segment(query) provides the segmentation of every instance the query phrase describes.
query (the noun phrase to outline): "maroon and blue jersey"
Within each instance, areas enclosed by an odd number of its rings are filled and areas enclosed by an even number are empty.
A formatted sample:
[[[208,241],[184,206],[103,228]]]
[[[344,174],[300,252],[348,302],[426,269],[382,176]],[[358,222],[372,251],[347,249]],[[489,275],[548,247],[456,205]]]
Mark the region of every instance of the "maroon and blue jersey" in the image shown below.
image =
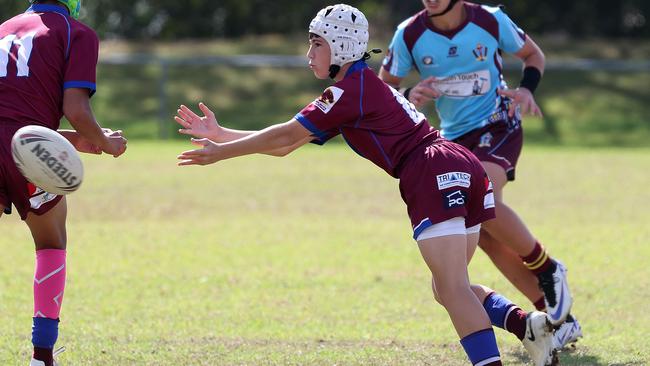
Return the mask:
[[[400,24],[396,31],[383,64],[383,69],[391,75],[400,78],[406,77],[412,69],[416,69],[422,79],[433,77],[437,78],[433,84],[442,94],[435,102],[440,122],[442,135],[449,140],[453,140],[469,132],[505,118],[506,112],[503,107],[503,99],[497,94],[497,89],[506,87],[502,74],[502,64],[501,51],[514,54],[518,52],[524,47],[527,37],[524,31],[520,28],[498,7],[492,7],[465,2],[463,6],[467,15],[465,21],[453,30],[442,30],[435,27],[428,16],[427,11],[423,10]]]
[[[398,178],[400,169],[407,155],[418,146],[424,143],[441,139],[438,131],[430,126],[424,115],[420,112],[397,91],[383,82],[363,61],[357,61],[348,70],[344,78],[325,90],[319,98],[305,107],[295,118],[314,135],[313,143],[322,144],[340,134],[357,154],[371,161],[394,177]]]
[[[35,124],[54,129],[58,128],[62,115],[63,93],[66,88],[85,88],[92,95],[96,88],[96,69],[99,45],[98,37],[92,29],[70,17],[64,8],[56,5],[35,4],[24,13],[16,16],[0,25],[0,124],[22,125]]]

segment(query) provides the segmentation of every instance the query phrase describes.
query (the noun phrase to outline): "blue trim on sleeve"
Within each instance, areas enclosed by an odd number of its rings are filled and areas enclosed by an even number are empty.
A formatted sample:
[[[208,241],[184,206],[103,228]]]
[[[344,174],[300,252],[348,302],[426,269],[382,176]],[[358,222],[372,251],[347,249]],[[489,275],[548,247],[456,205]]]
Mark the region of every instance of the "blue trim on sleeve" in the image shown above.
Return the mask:
[[[294,118],[313,134],[316,138],[317,137],[321,145],[325,143],[327,135],[322,131],[315,126],[310,120],[301,114],[299,112]]]
[[[69,81],[64,83],[63,87],[64,89],[73,88],[83,88],[92,90],[96,90],[96,84],[91,82],[85,81]]]
[[[96,84],[91,82],[83,81],[68,81],[70,82],[65,82],[63,85],[63,89],[76,88],[88,89],[90,90],[89,97],[91,97],[95,94],[96,90]]]

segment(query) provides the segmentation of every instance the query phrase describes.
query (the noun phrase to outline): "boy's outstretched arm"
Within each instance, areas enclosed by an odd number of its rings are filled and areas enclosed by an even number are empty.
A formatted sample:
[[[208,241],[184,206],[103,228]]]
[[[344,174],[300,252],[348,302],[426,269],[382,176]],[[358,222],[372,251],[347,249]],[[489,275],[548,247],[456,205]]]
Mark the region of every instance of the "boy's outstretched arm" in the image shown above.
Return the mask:
[[[182,128],[178,129],[179,133],[199,138],[206,138],[214,142],[219,143],[229,142],[243,138],[259,131],[240,130],[225,128],[219,124],[213,111],[203,103],[199,103],[199,109],[203,112],[204,116],[200,116],[183,104],[180,106],[174,119]],[[301,146],[311,141],[314,138],[308,137],[293,144],[276,149],[267,151],[260,151],[260,153],[276,156],[284,156]]]
[[[177,157],[180,161],[177,165],[205,165],[214,163],[218,161],[249,154],[259,153],[263,153],[281,156],[285,155],[312,140],[311,132],[304,127],[297,120],[293,119],[287,122],[270,126],[262,130],[249,134],[244,137],[229,142],[221,143],[214,142],[207,138],[197,139],[192,139],[192,142],[202,148],[183,152]]]
[[[62,131],[62,134],[72,142],[75,147],[79,148],[80,144],[75,144],[75,141],[83,141],[85,146],[89,144],[98,148],[104,152],[117,157],[125,152],[127,140],[122,135],[120,131],[103,130],[96,121],[90,105],[89,96],[89,90],[81,88],[69,88],[64,90],[63,105],[63,111],[66,118],[83,139],[75,140],[74,134],[68,131]]]

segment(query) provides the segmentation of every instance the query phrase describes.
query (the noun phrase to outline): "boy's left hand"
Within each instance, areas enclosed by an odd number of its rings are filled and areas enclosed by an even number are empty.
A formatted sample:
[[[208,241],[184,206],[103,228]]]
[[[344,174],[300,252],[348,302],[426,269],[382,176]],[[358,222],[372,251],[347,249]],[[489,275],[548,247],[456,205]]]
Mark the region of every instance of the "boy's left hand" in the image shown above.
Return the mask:
[[[513,117],[517,108],[520,108],[520,112],[522,116],[528,114],[539,117],[543,117],[541,110],[537,104],[530,90],[523,87],[522,88],[512,89],[498,89],[497,91],[499,95],[509,98],[511,102],[508,113],[509,117]]]
[[[207,165],[223,160],[221,145],[206,138],[200,139],[195,139],[193,138],[191,143],[203,147],[199,149],[185,151],[178,155],[176,159],[181,160],[176,164],[180,166],[191,165]]]
[[[213,111],[208,108],[202,101],[199,105],[200,110],[204,113],[203,117],[199,116],[185,105],[181,105],[177,111],[177,116],[174,117],[175,121],[180,124],[182,128],[178,130],[179,133],[192,136],[198,138],[208,138],[216,141],[220,137],[222,128],[218,122]]]
[[[76,131],[65,130],[67,131],[61,132],[63,136],[67,138],[77,151],[83,153],[95,154],[99,155],[102,154],[102,149],[98,146],[94,144]],[[113,131],[106,128],[101,128],[105,135],[109,135],[113,133],[117,133],[121,134],[121,131]]]

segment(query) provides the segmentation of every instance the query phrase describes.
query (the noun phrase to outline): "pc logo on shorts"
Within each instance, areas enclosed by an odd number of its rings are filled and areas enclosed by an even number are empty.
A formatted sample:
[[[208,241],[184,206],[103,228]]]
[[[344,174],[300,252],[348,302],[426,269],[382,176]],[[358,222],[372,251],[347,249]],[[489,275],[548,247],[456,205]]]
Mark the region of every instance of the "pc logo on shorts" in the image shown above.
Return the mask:
[[[340,98],[345,90],[332,86],[325,90],[321,96],[312,103],[324,113],[326,114],[332,109],[334,105]]]
[[[443,205],[445,209],[450,209],[465,206],[467,199],[467,193],[461,190],[457,190],[451,193],[447,192],[443,193]]]
[[[466,188],[470,187],[471,183],[471,174],[463,172],[449,172],[444,174],[438,175],[436,176],[438,188],[439,190],[443,190],[452,187],[461,187]]]

